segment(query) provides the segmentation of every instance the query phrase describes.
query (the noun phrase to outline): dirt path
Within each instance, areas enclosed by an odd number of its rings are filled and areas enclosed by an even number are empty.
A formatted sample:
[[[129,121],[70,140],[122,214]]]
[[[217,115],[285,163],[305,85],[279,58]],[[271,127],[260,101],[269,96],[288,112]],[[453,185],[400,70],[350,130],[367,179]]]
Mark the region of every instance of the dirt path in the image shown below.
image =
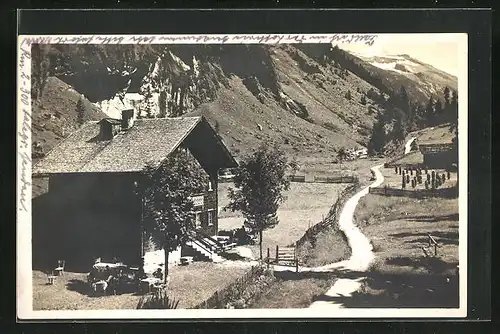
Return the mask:
[[[411,138],[407,141],[405,145],[405,149],[404,153],[405,155],[409,153],[410,153],[411,149],[411,146],[413,142],[416,138],[417,137],[413,137]]]
[[[384,165],[378,165],[371,168],[374,172],[377,180],[369,186],[360,191],[350,198],[345,204],[340,215],[338,224],[340,228],[346,236],[351,250],[351,257],[347,260],[334,263],[319,267],[299,267],[299,272],[333,272],[339,270],[357,272],[365,272],[369,267],[374,257],[371,243],[354,224],[353,219],[354,213],[359,200],[369,192],[369,187],[375,187],[380,185],[384,180],[383,176],[378,169]],[[362,281],[366,278],[362,276],[354,278],[340,278],[334,284],[324,295],[331,298],[349,296],[360,288]],[[339,308],[343,305],[332,301],[316,301],[309,307],[324,307]],[[292,271],[295,269],[285,266],[273,266],[274,271]]]
[[[384,180],[383,176],[378,169],[384,165],[379,165],[372,168],[376,176],[376,181],[356,194],[347,201],[342,210],[339,220],[339,228],[343,231],[347,238],[352,254],[348,260],[317,268],[311,268],[311,271],[328,271],[338,269],[359,272],[364,272],[368,269],[374,257],[372,250],[372,246],[370,242],[355,225],[353,221],[354,212],[359,200],[369,192],[369,187],[378,187]],[[365,277],[359,277],[357,278],[340,278],[334,284],[325,294],[326,297],[341,297],[349,296],[360,288]],[[309,306],[312,307],[318,307],[341,308],[342,304],[331,301],[316,301]]]

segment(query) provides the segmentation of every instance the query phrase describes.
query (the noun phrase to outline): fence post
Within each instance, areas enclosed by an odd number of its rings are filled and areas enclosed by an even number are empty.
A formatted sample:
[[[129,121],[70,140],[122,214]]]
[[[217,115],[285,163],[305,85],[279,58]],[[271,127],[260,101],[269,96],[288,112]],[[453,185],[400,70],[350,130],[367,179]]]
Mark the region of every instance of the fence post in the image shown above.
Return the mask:
[[[437,255],[437,244],[435,244],[434,247],[435,253],[434,251],[436,257]]]
[[[267,260],[266,258],[267,265],[267,269],[269,269],[270,263],[269,264],[270,260],[270,249],[268,246],[267,251]]]
[[[278,257],[279,247],[280,246],[276,245],[276,255],[275,253],[276,257],[276,265],[278,265],[278,262],[279,258]]]
[[[298,262],[297,247],[297,243],[295,243],[294,250],[295,265],[296,269],[296,273],[298,273]]]

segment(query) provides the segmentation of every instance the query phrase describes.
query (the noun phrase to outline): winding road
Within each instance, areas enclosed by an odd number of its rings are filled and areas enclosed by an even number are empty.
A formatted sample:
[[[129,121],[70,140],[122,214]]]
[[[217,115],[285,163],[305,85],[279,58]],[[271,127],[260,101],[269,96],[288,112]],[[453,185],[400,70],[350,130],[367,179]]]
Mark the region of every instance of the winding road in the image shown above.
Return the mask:
[[[370,187],[376,187],[383,183],[384,178],[382,174],[378,169],[384,165],[379,165],[372,168],[376,176],[376,181],[356,194],[347,201],[342,210],[339,220],[339,227],[345,234],[351,249],[351,257],[347,260],[316,268],[311,268],[310,271],[328,271],[341,269],[356,272],[363,272],[367,271],[374,257],[370,240],[354,225],[354,213],[359,200],[364,196],[368,194]],[[333,286],[323,295],[327,297],[344,297],[349,296],[360,288],[363,280],[367,278],[362,276],[357,278],[341,278],[337,279]],[[331,301],[315,301],[309,307],[334,308],[341,308],[343,304]]]
[[[404,153],[405,155],[411,152],[411,146],[413,142],[413,141],[417,138],[413,137],[411,138],[406,142],[405,147],[405,151]]]
[[[382,174],[378,169],[384,165],[378,165],[371,168],[375,172],[376,180],[372,184],[358,192],[346,202],[341,212],[338,223],[340,230],[342,230],[346,237],[351,250],[351,257],[347,260],[341,261],[323,266],[317,267],[299,267],[299,272],[320,272],[349,271],[358,273],[367,271],[374,257],[370,240],[354,225],[354,213],[359,200],[364,196],[368,194],[370,187],[376,187],[383,183],[384,178]],[[324,295],[326,297],[344,297],[349,296],[360,288],[363,280],[367,278],[362,275],[356,278],[340,278],[336,280],[334,284]],[[341,308],[343,304],[331,301],[323,301],[319,300],[312,303],[309,307],[334,308]],[[274,271],[295,271],[288,266],[278,266],[276,265],[272,267]]]
[[[360,199],[369,193],[369,188],[380,186],[385,179],[379,169],[383,166],[383,164],[372,167],[371,170],[375,173],[376,179],[374,182],[351,197],[345,204],[340,215],[338,224],[340,229],[346,236],[351,251],[351,255],[349,259],[319,267],[299,267],[299,272],[330,272],[341,271],[355,273],[358,277],[346,278],[338,278],[328,291],[323,295],[325,300],[318,300],[314,302],[309,306],[310,308],[335,309],[343,308],[343,303],[336,301],[342,299],[337,297],[348,297],[361,288],[362,283],[366,278],[364,274],[368,271],[374,257],[370,241],[360,230],[354,223],[354,213],[357,205]],[[280,266],[276,265],[272,267],[274,271],[296,271],[288,266]],[[413,136],[405,144],[405,155],[410,153],[412,144],[415,139]]]

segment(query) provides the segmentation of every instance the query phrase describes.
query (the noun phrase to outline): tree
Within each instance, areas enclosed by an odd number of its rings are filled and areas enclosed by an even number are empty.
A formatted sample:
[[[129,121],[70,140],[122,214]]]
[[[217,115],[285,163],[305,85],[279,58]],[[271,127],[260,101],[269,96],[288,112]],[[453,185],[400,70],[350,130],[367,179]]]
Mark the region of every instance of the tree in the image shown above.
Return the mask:
[[[383,153],[384,148],[386,143],[386,139],[385,126],[383,121],[381,117],[379,117],[378,121],[374,124],[371,137],[368,146],[368,152],[371,156],[378,154]]]
[[[147,118],[153,118],[152,109],[153,109],[152,104],[152,100],[153,96],[152,91],[150,85],[146,85],[143,89],[143,93],[144,99],[143,98],[141,109],[144,110],[146,119]]]
[[[459,136],[458,135],[458,95],[456,91],[453,91],[451,95],[450,104],[450,113],[449,118],[451,119],[451,123],[452,127],[451,130],[455,133],[455,137]]]
[[[408,94],[404,85],[401,85],[398,96],[398,102],[399,106],[403,112],[406,116],[409,116],[409,112],[410,106],[409,98]]]
[[[405,125],[403,121],[403,117],[404,117],[400,112],[396,112],[396,120],[393,129],[392,134],[394,139],[398,142],[404,141],[404,140],[406,136],[406,129]]]
[[[85,121],[86,113],[86,109],[83,101],[82,98],[80,98],[77,103],[76,107],[77,119],[78,124],[83,125]]]
[[[444,97],[445,104],[445,108],[446,110],[450,103],[450,89],[446,86],[444,89],[443,93]]]
[[[165,90],[161,90],[158,96],[158,100],[159,112],[158,117],[161,118],[165,118],[167,115],[167,94]]]
[[[437,115],[441,115],[443,112],[443,106],[440,100],[438,99],[436,99],[434,109],[434,113]]]
[[[360,101],[362,105],[366,105],[367,102],[366,99],[365,95],[362,95]]]
[[[49,45],[44,46],[39,44],[33,44],[31,50],[31,62],[32,66],[31,81],[31,93],[33,100],[36,100],[42,96],[44,87],[51,70],[50,58],[48,54],[50,49]]]
[[[347,157],[347,152],[345,148],[343,147],[337,151],[337,159],[338,159],[342,170],[342,163]]]
[[[345,94],[345,98],[349,100],[351,100],[352,96],[350,90],[348,90]]]
[[[164,282],[167,283],[168,271],[168,256],[171,251],[175,250],[188,240],[189,231],[194,229],[193,208],[193,203],[190,198],[193,194],[202,192],[207,181],[207,177],[190,156],[182,151],[176,151],[163,162],[160,166],[148,165],[144,168],[142,182],[139,186],[140,193],[143,197],[143,222],[146,230],[151,236],[153,243],[164,250],[165,258],[165,271]]]
[[[432,95],[429,99],[428,103],[425,110],[426,120],[428,124],[432,123],[434,119],[434,109],[435,103],[433,98]]]
[[[276,143],[273,146],[268,143],[262,143],[260,147],[251,155],[244,158],[236,169],[234,180],[234,189],[229,188],[229,195],[230,203],[225,207],[232,211],[240,211],[246,219],[245,224],[254,233],[258,233],[259,237],[260,259],[262,259],[262,235],[264,230],[279,223],[276,214],[279,204],[285,200],[283,192],[289,189],[290,182],[285,174],[288,168],[295,172],[298,165],[294,162],[289,163],[285,154]]]

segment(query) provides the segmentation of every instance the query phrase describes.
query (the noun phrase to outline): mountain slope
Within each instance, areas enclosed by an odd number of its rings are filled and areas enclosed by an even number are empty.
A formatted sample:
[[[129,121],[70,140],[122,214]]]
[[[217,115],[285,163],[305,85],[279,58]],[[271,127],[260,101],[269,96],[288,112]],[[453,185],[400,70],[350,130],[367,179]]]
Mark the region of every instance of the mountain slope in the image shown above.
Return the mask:
[[[32,159],[34,164],[49,151],[59,142],[73,132],[78,129],[79,125],[77,119],[77,103],[81,98],[85,107],[85,120],[98,120],[107,116],[69,85],[54,77],[48,77],[43,90],[43,95],[33,102],[32,109]],[[35,179],[33,182],[33,196],[37,196],[46,191],[46,180],[42,179]]]
[[[412,103],[426,104],[430,95],[439,94],[446,85],[454,90],[456,82],[453,77],[407,56],[370,58],[353,55],[327,44],[282,45],[126,45],[114,46],[92,45],[55,45],[44,48],[45,56],[36,57],[47,62],[33,67],[47,70],[49,76],[55,76],[73,86],[94,104],[93,110],[102,109],[108,116],[119,117],[121,109],[132,106],[137,109],[139,117],[170,117],[199,114],[205,115],[237,157],[248,152],[265,140],[279,142],[289,154],[301,159],[322,159],[331,163],[340,147],[359,148],[368,144],[374,123],[391,108],[394,101],[386,98],[396,95],[404,84]],[[57,103],[42,102],[45,117],[51,118],[66,115],[64,110],[75,110],[76,96],[66,96],[62,89],[50,94],[51,85],[63,85],[56,78],[49,78],[48,85],[49,93],[44,93],[42,100],[68,99],[72,103],[60,111]],[[39,130],[35,137],[45,139],[47,148],[67,133],[60,132],[75,129],[75,114],[62,122],[50,133]],[[91,114],[98,118],[104,116],[96,111]],[[388,120],[387,129],[391,130],[393,120]],[[44,122],[44,118],[37,118],[36,123]]]
[[[359,76],[364,78],[368,76],[368,81],[371,82],[380,89],[390,95],[398,91],[401,86],[405,86],[408,94],[414,103],[425,104],[431,96],[443,100],[443,91],[446,86],[453,90],[457,90],[457,78],[449,74],[439,70],[429,65],[419,61],[407,55],[367,57],[359,54],[349,53],[337,48],[333,48],[329,54],[331,58],[340,62],[340,64],[350,69]]]
[[[451,89],[457,90],[457,79],[456,77],[413,58],[408,55],[380,56],[367,57],[359,54],[352,54],[371,65],[390,72],[391,73],[398,74],[403,76],[414,82],[418,86],[420,86],[420,91],[424,94],[424,98],[427,99],[432,95],[441,97],[444,89],[447,85]]]

